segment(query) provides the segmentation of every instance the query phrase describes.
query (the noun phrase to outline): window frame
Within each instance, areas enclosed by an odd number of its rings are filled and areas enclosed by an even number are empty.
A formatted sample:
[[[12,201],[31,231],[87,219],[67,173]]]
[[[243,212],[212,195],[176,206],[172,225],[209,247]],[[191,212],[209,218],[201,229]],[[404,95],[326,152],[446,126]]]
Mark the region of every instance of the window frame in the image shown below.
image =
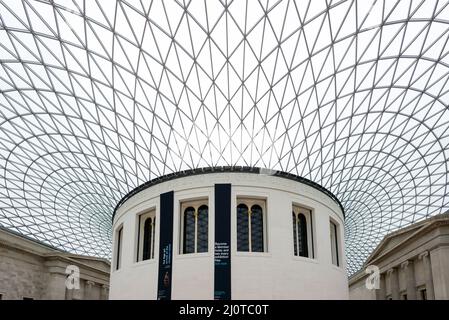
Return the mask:
[[[292,203],[291,214],[295,213],[297,218],[299,214],[304,214],[306,221],[307,243],[308,256],[300,256],[298,250],[298,254],[295,254],[294,249],[294,239],[292,239],[292,250],[294,258],[303,259],[309,259],[313,260],[316,259],[315,245],[314,240],[315,242],[314,222],[315,224],[314,214],[314,210],[303,205],[294,202]],[[296,233],[297,238],[299,234],[296,225]],[[292,229],[293,226],[291,221]],[[298,242],[298,237],[297,240]]]
[[[267,210],[268,206],[266,197],[246,196],[242,195],[238,195],[235,199],[234,213],[235,229],[235,252],[238,254],[242,254],[261,255],[269,253],[268,232],[268,215]],[[251,220],[250,215],[251,209],[254,205],[258,205],[262,208],[263,240],[263,251],[252,251],[251,228]],[[240,204],[245,204],[248,208],[248,251],[238,251],[238,226],[237,209]]]
[[[331,264],[335,266],[336,267],[340,268],[342,267],[341,254],[341,243],[340,228],[340,224],[337,222],[332,218],[330,218],[329,223],[330,228],[329,231],[330,240],[331,258]],[[333,244],[334,244],[333,240],[335,241],[335,247],[336,263],[334,263],[333,252]],[[331,230],[332,226],[334,231],[335,236],[336,237],[332,238],[332,234]]]
[[[419,298],[419,300],[424,300],[422,301],[428,300],[427,289],[425,286],[422,286],[418,288]]]
[[[136,246],[135,262],[138,263],[146,262],[155,261],[156,253],[156,241],[157,223],[156,208],[154,207],[136,215],[136,225],[137,223],[136,230]],[[147,218],[151,218],[153,226],[152,227],[151,252],[149,259],[143,259],[144,237],[145,222]]]
[[[124,225],[122,222],[115,230],[115,236],[114,261],[114,271],[118,271],[121,270],[122,264],[122,259],[123,249],[122,251],[123,243]]]
[[[211,249],[210,241],[211,237],[211,229],[210,225],[211,217],[211,209],[209,201],[209,197],[200,197],[202,198],[183,199],[179,201],[179,239],[178,243],[179,247],[177,251],[179,256],[204,255],[209,254]],[[190,207],[193,207],[196,214],[195,216],[194,231],[194,251],[190,253],[184,253],[184,216],[185,210]],[[207,223],[207,250],[203,252],[198,252],[198,209],[206,204],[208,209],[207,218],[208,218]]]

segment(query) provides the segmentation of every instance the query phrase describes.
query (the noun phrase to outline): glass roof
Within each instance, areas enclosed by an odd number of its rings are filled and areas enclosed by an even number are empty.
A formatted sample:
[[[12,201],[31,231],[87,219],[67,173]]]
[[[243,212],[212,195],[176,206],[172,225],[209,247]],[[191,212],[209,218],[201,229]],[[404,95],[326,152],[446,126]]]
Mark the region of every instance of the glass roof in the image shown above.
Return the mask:
[[[406,1],[383,0],[297,1],[236,0],[232,1],[179,0],[175,1],[119,0],[0,0],[0,225],[61,248],[77,253],[111,257],[111,218],[115,205],[127,192],[150,179],[180,170],[211,166],[254,166],[291,172],[321,184],[338,196],[346,210],[346,241],[349,274],[355,272],[384,235],[398,228],[449,209],[449,2],[432,0]]]

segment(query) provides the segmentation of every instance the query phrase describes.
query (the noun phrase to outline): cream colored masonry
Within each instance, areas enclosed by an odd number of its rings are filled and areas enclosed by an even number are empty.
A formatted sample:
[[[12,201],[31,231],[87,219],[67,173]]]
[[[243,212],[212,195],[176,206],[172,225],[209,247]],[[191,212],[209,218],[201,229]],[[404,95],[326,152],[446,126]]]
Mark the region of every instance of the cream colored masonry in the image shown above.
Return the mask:
[[[75,299],[87,299],[91,300],[108,299],[110,264],[107,260],[71,254],[50,247],[33,240],[26,238],[0,227],[0,295],[3,300],[20,300],[24,298],[56,300]],[[68,265],[76,265],[80,271],[80,289],[67,290],[65,282],[67,276],[65,272]]]
[[[113,249],[116,254],[116,245],[115,230],[123,226],[123,233],[120,269],[111,271],[110,299],[157,299],[158,262],[159,250],[159,225],[156,226],[155,243],[155,259],[136,262],[138,216],[152,209],[156,211],[156,224],[160,221],[159,212],[159,194],[174,190],[173,259],[172,299],[214,299],[214,185],[220,183],[228,183],[232,184],[231,199],[231,277],[232,299],[348,299],[348,287],[344,243],[344,221],[343,214],[338,204],[325,194],[312,187],[293,180],[270,175],[235,172],[223,172],[188,176],[165,181],[143,190],[126,201],[118,210],[113,222]],[[238,198],[249,198],[264,199],[266,206],[265,237],[267,252],[236,252],[236,202]],[[185,201],[208,198],[209,210],[209,252],[193,254],[180,254],[180,204]],[[313,246],[314,256],[309,258],[295,256],[292,225],[292,208],[293,204],[309,209],[313,217]],[[340,266],[332,265],[329,226],[331,220],[338,225]],[[112,264],[114,267],[116,258],[114,255]]]

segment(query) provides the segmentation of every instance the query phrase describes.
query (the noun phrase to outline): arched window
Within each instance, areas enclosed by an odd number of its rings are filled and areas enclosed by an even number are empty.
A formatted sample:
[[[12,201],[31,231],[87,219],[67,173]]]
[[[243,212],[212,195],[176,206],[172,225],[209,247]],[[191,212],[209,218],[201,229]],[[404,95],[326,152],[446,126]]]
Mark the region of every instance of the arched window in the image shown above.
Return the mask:
[[[251,240],[252,252],[264,252],[264,243],[263,238],[264,240],[263,223],[263,211],[260,205],[253,205],[251,208]]]
[[[304,257],[313,257],[313,247],[312,226],[312,216],[310,210],[299,207],[294,206],[292,211],[293,233],[293,237],[294,255]],[[312,254],[310,256],[310,251],[312,251]]]
[[[303,213],[299,213],[298,216],[298,228],[297,226],[298,234],[298,254],[299,256],[308,257],[308,246],[307,229],[307,225],[306,218]]]
[[[120,269],[121,265],[122,247],[123,228],[123,225],[119,227],[116,232],[116,251],[115,270],[116,270]]]
[[[152,248],[151,259],[154,259],[155,245],[155,235],[156,221],[156,217],[154,217],[153,220],[152,237]]]
[[[151,259],[152,255],[151,253],[152,249],[152,243],[153,230],[152,232],[153,226],[153,222],[151,217],[147,217],[145,221],[144,226],[144,230],[143,251],[143,256],[142,260],[146,260]]]
[[[208,209],[207,200],[196,201],[186,202],[181,205],[182,213],[182,231],[181,242],[182,254],[197,253],[208,252],[208,226],[209,222],[208,217]]]
[[[202,205],[202,206],[198,208],[198,212],[197,223],[198,227],[197,236],[197,252],[207,252],[208,250],[208,206],[206,205]]]
[[[298,254],[297,241],[298,243],[297,226],[297,216],[295,212],[293,210],[292,214],[293,224],[293,230],[294,248],[294,255],[297,256]]]
[[[152,259],[154,259],[154,250],[156,222],[155,213],[155,209],[140,215],[139,217],[137,243],[137,262]]]
[[[263,200],[249,199],[238,199],[237,212],[237,251],[248,252],[266,252],[265,221],[265,212],[264,214],[265,203]]]
[[[237,207],[237,250],[240,251],[250,251],[249,248],[249,239],[248,232],[249,220],[248,207],[244,204],[239,204]]]
[[[330,221],[330,231],[331,251],[331,255],[332,263],[337,266],[340,266],[339,255],[339,244],[338,246],[339,241],[339,237],[337,224],[332,221]]]
[[[195,251],[195,210],[193,207],[189,207],[184,210],[184,230],[183,249],[183,253],[194,253]]]

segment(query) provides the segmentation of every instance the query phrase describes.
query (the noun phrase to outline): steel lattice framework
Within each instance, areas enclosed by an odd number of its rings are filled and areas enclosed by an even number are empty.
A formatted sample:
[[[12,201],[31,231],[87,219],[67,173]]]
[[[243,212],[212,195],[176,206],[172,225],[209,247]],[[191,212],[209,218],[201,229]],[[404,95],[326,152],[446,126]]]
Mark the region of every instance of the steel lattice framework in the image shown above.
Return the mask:
[[[355,272],[382,237],[390,231],[449,209],[449,42],[449,1],[343,0],[339,1],[193,0],[162,1],[140,0],[0,0],[0,225],[72,252],[110,257],[111,215],[120,198],[135,187],[153,178],[180,170],[211,166],[255,166],[291,172],[321,184],[338,196],[346,210],[346,239],[350,273]]]

